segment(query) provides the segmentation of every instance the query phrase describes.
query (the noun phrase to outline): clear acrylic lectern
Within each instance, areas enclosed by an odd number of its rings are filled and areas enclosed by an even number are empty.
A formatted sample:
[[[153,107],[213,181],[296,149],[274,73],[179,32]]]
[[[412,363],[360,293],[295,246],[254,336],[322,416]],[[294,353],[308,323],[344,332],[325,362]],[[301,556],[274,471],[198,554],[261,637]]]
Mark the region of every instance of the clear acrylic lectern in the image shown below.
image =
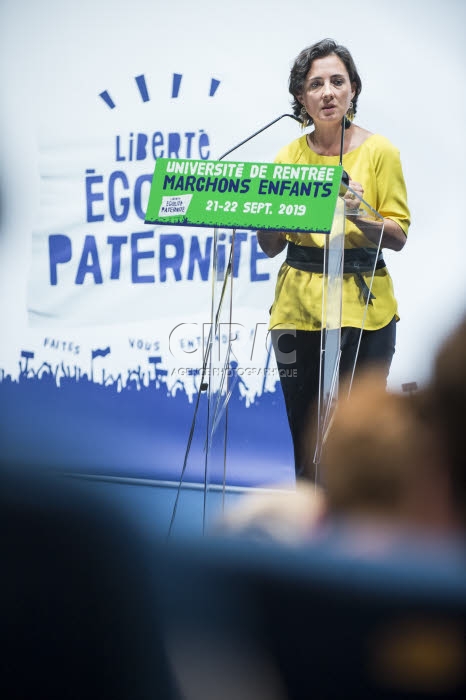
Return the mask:
[[[216,490],[217,496],[212,514],[218,510],[218,490],[225,494],[225,485],[228,480],[228,446],[230,437],[228,409],[230,398],[239,378],[231,368],[235,365],[232,350],[232,342],[235,336],[235,276],[231,273],[235,256],[235,232],[233,231],[228,257],[229,263],[225,264],[223,245],[219,259],[219,229],[214,230],[212,288],[210,318],[210,331],[206,352],[206,369],[208,400],[205,452],[205,519],[210,520],[209,493]],[[372,247],[378,254],[383,233],[383,217],[353,191],[343,184],[335,208],[331,232],[323,236],[322,301],[322,319],[319,376],[319,392],[317,406],[317,438],[314,457],[316,479],[320,480],[319,468],[322,448],[332,421],[333,412],[339,395],[339,368],[341,349],[342,292],[344,276],[345,242],[345,229],[348,221],[357,218],[378,223],[378,239],[376,243],[365,242],[365,247]],[[375,255],[372,272],[365,272],[369,294],[366,303],[361,308],[361,335],[363,330],[375,272],[377,255]],[[359,207],[348,209],[343,196],[347,190],[359,201]],[[229,334],[225,343],[226,329]]]

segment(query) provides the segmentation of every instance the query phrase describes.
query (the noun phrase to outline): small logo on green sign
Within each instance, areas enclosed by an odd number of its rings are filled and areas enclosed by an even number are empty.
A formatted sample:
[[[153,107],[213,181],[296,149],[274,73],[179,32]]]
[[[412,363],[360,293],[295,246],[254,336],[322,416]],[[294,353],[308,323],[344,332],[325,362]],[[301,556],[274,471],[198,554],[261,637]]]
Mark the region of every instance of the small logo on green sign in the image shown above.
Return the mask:
[[[145,223],[213,227],[330,233],[343,170],[341,166],[210,161],[159,158],[156,163],[149,199]]]

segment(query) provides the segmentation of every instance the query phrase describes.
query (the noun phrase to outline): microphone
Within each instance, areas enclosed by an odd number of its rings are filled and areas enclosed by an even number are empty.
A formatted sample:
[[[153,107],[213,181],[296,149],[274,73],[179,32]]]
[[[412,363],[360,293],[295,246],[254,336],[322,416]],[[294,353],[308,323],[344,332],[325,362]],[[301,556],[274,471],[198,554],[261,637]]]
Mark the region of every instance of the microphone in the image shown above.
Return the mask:
[[[342,166],[342,161],[344,146],[344,135],[346,127],[346,116],[343,116],[342,120],[341,129],[340,155],[339,158],[339,165]],[[342,177],[339,194],[342,196],[345,194],[346,190],[349,185],[350,178],[348,173],[343,169]]]

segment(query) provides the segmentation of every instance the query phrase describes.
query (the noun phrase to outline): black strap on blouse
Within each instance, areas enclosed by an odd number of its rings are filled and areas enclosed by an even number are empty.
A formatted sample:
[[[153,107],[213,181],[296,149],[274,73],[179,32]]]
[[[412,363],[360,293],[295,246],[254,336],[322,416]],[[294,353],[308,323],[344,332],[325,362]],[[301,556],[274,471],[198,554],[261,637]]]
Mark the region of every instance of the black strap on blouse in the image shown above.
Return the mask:
[[[360,247],[362,248],[344,249],[343,274],[354,274],[365,304],[366,302],[372,303],[372,299],[376,298],[369,289],[361,273],[367,272],[371,272],[375,269],[380,269],[387,266],[380,251],[377,256],[377,249]],[[313,246],[307,246],[297,245],[290,241],[288,244],[286,262],[289,266],[302,271],[323,273],[324,249]]]

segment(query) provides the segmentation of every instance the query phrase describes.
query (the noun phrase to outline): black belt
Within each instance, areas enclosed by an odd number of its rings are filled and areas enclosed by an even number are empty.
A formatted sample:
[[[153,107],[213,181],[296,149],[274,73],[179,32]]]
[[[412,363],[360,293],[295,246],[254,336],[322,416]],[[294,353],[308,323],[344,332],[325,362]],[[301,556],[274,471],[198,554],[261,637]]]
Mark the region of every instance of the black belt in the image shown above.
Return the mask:
[[[365,303],[371,303],[375,297],[370,291],[361,273],[366,272],[373,272],[374,269],[380,269],[387,266],[380,251],[377,255],[377,249],[373,248],[362,248],[346,249],[344,251],[343,274],[355,274],[358,285]],[[324,249],[311,246],[305,246],[297,245],[292,242],[288,242],[286,262],[289,266],[302,271],[323,273],[324,257]]]

